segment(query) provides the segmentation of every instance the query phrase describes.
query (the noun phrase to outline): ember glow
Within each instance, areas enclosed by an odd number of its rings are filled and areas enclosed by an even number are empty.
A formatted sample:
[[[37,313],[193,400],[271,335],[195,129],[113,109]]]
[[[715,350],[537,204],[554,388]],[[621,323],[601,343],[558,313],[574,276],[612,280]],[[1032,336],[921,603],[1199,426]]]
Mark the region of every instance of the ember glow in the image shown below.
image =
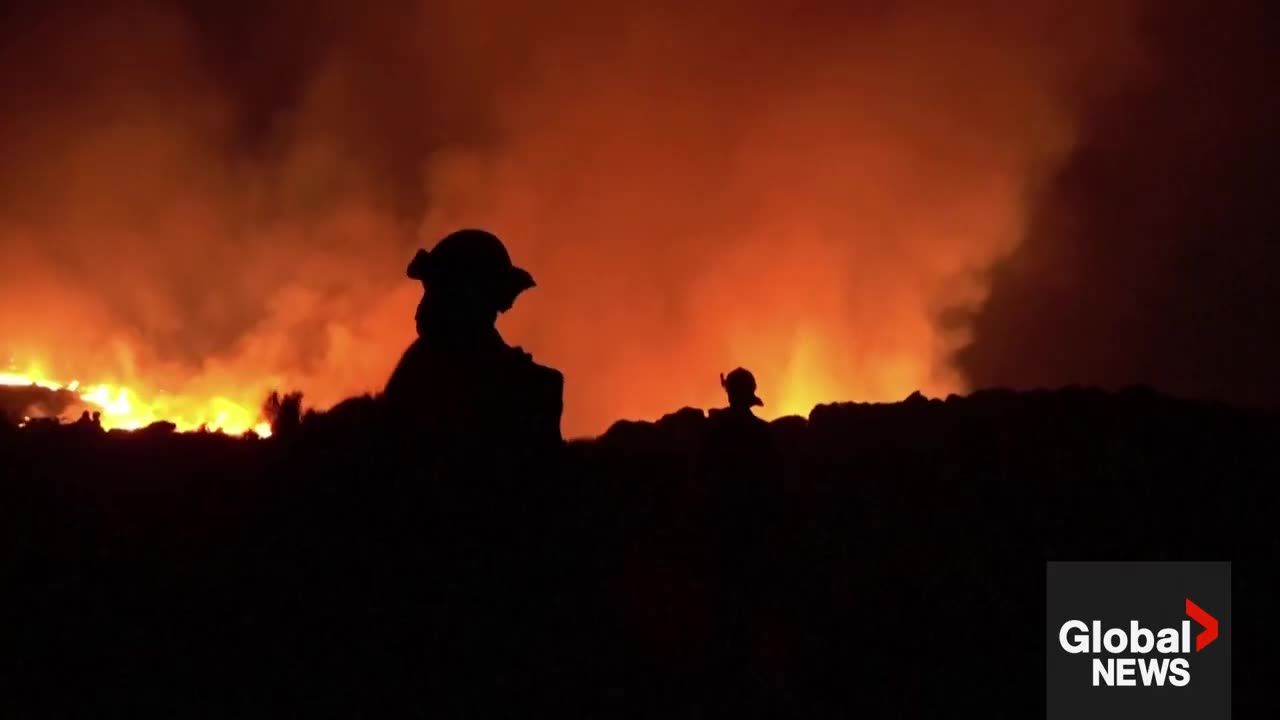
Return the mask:
[[[84,407],[75,407],[75,411],[99,412],[103,429],[137,430],[159,421],[173,422],[179,432],[203,430],[237,435],[252,431],[261,437],[270,437],[270,425],[262,420],[261,411],[251,406],[247,407],[224,397],[196,398],[173,397],[161,392],[140,394],[129,388],[104,384],[82,384],[77,379],[64,384],[49,378],[37,370],[22,373],[8,372],[0,374],[0,385],[15,387],[35,386],[53,391],[63,390],[76,393]],[[63,421],[75,419],[62,417]]]

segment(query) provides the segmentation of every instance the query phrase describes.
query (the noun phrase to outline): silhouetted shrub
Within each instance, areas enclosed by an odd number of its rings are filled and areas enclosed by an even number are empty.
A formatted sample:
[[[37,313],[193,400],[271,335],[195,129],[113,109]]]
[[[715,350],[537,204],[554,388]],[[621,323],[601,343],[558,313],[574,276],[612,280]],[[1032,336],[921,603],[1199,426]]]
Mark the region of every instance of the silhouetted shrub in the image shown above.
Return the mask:
[[[264,417],[270,425],[272,434],[278,436],[287,436],[295,432],[300,426],[302,422],[302,402],[303,396],[301,392],[290,392],[282,395],[277,391],[273,390],[264,402],[262,410]]]

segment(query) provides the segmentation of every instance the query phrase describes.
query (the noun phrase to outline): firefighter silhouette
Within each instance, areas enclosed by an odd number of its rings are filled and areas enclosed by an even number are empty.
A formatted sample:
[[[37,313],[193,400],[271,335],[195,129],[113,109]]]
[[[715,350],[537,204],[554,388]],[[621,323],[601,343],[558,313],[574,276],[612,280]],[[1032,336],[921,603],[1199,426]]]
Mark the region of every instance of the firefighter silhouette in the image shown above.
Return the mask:
[[[709,414],[706,459],[720,479],[732,482],[732,476],[751,476],[767,470],[767,466],[771,461],[772,439],[768,423],[755,415],[753,408],[765,405],[756,393],[757,387],[753,373],[740,367],[725,375],[721,373],[720,382],[728,397],[728,407],[711,410]]]
[[[505,246],[495,235],[484,230],[463,229],[442,238],[431,251],[419,250],[408,266],[408,277],[421,281],[424,292],[415,317],[419,337],[410,345],[389,379],[382,397],[398,422],[409,422],[443,442],[499,448],[513,445],[552,446],[562,442],[560,423],[563,406],[563,376],[559,371],[537,364],[524,349],[507,345],[495,326],[498,315],[511,309],[520,294],[536,285],[529,272],[513,264]]]
[[[757,388],[756,381],[752,373],[744,368],[740,367],[730,372],[727,376],[721,374],[720,379],[722,388],[727,392],[730,410],[739,414],[754,414],[751,408],[764,405],[763,401],[756,394]]]

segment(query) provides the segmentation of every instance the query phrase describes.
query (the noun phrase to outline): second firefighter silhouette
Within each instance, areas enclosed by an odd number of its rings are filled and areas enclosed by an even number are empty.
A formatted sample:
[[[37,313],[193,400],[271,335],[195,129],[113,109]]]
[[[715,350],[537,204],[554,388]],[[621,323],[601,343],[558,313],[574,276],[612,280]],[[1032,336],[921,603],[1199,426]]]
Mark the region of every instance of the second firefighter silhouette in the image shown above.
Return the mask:
[[[756,395],[757,387],[756,381],[752,373],[744,368],[739,367],[729,373],[727,377],[723,373],[720,377],[721,385],[727,393],[730,410],[740,415],[754,415],[752,411],[753,407],[764,405],[763,401]]]
[[[562,443],[560,423],[563,406],[563,376],[559,371],[536,364],[529,353],[506,344],[495,326],[498,314],[509,311],[520,294],[536,285],[530,273],[513,264],[503,243],[490,232],[468,228],[447,235],[431,251],[419,250],[408,267],[408,277],[421,281],[425,290],[415,317],[419,337],[408,348],[389,380],[382,396],[398,420],[425,430],[431,439],[450,447],[464,446],[503,449],[515,446],[546,448]]]
[[[721,384],[728,397],[728,407],[710,410],[707,443],[708,458],[720,470],[756,472],[763,469],[762,464],[767,465],[771,460],[772,439],[768,423],[754,414],[753,408],[765,405],[756,393],[757,388],[755,379],[751,372],[743,368],[738,368],[726,375],[721,375]]]

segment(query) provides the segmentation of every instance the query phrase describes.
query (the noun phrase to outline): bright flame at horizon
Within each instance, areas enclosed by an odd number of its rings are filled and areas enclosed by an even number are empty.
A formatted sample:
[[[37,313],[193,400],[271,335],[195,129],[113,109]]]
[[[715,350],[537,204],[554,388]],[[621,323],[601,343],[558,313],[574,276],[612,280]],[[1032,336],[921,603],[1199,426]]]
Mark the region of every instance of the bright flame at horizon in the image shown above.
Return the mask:
[[[202,430],[237,435],[252,431],[262,438],[271,436],[269,423],[264,422],[260,410],[248,408],[225,397],[217,396],[206,399],[176,398],[159,391],[155,399],[145,400],[129,387],[107,384],[82,384],[79,380],[63,383],[53,380],[37,369],[32,369],[25,373],[0,372],[0,386],[23,387],[34,386],[53,391],[74,392],[82,402],[99,412],[103,429],[138,430],[156,422],[172,422],[178,432],[192,432]]]

